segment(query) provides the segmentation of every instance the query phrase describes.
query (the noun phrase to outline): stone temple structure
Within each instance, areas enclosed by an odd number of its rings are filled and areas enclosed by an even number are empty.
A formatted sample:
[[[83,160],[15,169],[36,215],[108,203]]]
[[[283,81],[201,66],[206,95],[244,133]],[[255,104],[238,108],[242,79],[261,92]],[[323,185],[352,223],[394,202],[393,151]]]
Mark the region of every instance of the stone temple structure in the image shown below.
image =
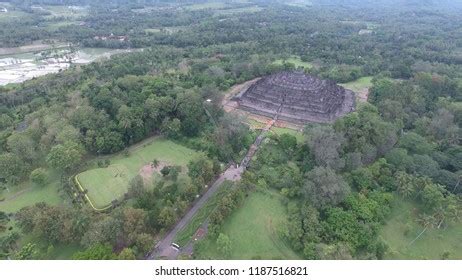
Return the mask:
[[[294,123],[301,124],[309,122],[318,122],[323,123],[332,122],[336,119],[354,110],[355,104],[354,93],[338,85],[332,81],[320,79],[302,72],[280,72],[262,78],[247,88],[242,91],[232,99],[238,103],[240,109],[256,114]]]

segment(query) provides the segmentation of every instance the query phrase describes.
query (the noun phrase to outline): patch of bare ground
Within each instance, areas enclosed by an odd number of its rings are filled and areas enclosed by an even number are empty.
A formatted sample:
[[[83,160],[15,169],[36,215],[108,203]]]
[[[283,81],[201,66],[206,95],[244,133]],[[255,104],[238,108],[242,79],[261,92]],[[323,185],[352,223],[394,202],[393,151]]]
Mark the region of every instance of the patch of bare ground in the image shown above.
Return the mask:
[[[143,179],[145,183],[150,182],[155,171],[156,172],[161,175],[160,171],[166,166],[168,166],[167,162],[165,162],[159,161],[156,166],[152,163],[145,165],[140,169],[139,174]]]
[[[223,99],[222,104],[223,107],[226,112],[230,112],[238,108],[237,107],[237,102],[231,100],[233,97],[245,90],[261,78],[255,78],[255,79],[247,81],[241,84],[235,85],[228,90],[225,94]]]
[[[356,92],[356,96],[358,101],[363,102],[367,102],[369,93],[369,88],[364,88]]]

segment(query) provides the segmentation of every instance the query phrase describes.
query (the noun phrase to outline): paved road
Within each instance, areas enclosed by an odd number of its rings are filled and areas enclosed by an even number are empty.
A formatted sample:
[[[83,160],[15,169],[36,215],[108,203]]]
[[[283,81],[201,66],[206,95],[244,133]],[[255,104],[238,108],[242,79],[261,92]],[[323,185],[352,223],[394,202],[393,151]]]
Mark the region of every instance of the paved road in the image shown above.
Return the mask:
[[[240,181],[242,173],[243,173],[265,137],[266,133],[274,124],[279,114],[276,114],[273,120],[268,123],[261,133],[256,139],[254,143],[250,148],[241,163],[240,167],[231,166],[215,181],[209,189],[194,205],[188,212],[165,237],[157,243],[153,251],[148,255],[148,259],[156,259],[160,258],[165,259],[176,259],[181,252],[171,245],[177,233],[187,225],[198,211],[213,195],[219,188],[225,180],[234,181]]]
[[[213,195],[219,188],[225,180],[234,181],[239,181],[244,170],[242,167],[236,168],[235,166],[231,166],[216,180],[208,190],[195,204],[188,212],[176,225],[160,242],[156,244],[154,251],[148,256],[148,259],[156,259],[158,258],[175,259],[180,252],[173,247],[171,245],[177,233],[185,227],[191,220],[197,212]]]

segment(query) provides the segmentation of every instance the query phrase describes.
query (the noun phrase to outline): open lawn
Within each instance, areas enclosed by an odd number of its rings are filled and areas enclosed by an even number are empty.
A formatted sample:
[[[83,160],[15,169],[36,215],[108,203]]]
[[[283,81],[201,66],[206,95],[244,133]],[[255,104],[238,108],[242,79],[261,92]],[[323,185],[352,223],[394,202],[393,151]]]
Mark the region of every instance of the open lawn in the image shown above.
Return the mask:
[[[413,203],[397,198],[393,206],[393,211],[386,224],[382,229],[380,233],[381,236],[390,247],[386,256],[387,259],[441,259],[444,252],[449,252],[449,259],[462,259],[462,224],[461,222],[444,229],[429,228],[419,239],[412,244],[409,243],[418,236],[422,231],[425,228],[416,222],[416,215],[414,211],[416,207]]]
[[[224,9],[216,10],[214,13],[215,16],[219,16],[236,14],[241,13],[253,13],[258,12],[263,10],[263,8],[256,6],[247,6],[249,7],[234,8],[228,9]]]
[[[351,82],[340,84],[342,86],[347,89],[351,90],[355,92],[356,98],[357,101],[366,102],[368,101],[369,88],[373,86],[372,81],[373,77],[371,76],[365,76],[367,77],[363,77]]]
[[[229,236],[232,243],[231,253],[229,257],[222,256],[217,250],[215,240],[205,239],[199,249],[198,255],[202,258],[221,259],[219,258],[242,259],[299,259],[299,256],[288,247],[279,236],[278,231],[287,219],[286,214],[286,210],[281,201],[281,195],[273,191],[264,193],[260,192],[251,193],[244,203],[244,204],[232,213],[223,226],[223,233]]]
[[[301,58],[297,56],[293,56],[287,59],[279,59],[275,61],[274,60],[274,64],[281,65],[285,63],[290,63],[294,64],[296,68],[301,67],[309,69],[313,67],[313,64],[309,63],[310,62],[305,62],[300,59]]]
[[[70,18],[74,19],[82,17],[88,14],[88,8],[79,6],[53,6],[49,5],[51,6],[44,6],[39,8],[47,11],[51,13],[50,15],[45,16],[45,18],[50,19],[56,18],[59,17]]]
[[[292,135],[296,137],[298,142],[300,143],[304,141],[304,138],[303,133],[297,130],[291,128],[285,127],[278,127],[274,126],[269,130],[273,133],[278,134],[276,135],[288,134]],[[246,122],[250,127],[250,128],[254,130],[258,129],[262,129],[264,128],[266,124],[250,118],[248,118]]]
[[[103,208],[109,205],[113,200],[121,198],[128,191],[128,185],[130,180],[140,173],[143,166],[148,165],[155,159],[168,165],[179,165],[184,167],[197,153],[197,152],[168,140],[160,138],[155,138],[135,146],[129,150],[128,156],[121,153],[105,158],[110,160],[111,164],[105,168],[96,168],[80,173],[76,177],[84,189],[88,191],[88,196],[96,208]]]
[[[8,190],[4,190],[0,195],[4,200],[0,202],[0,210],[9,213],[13,213],[17,211],[26,206],[29,206],[39,202],[45,202],[51,205],[56,205],[60,204],[64,200],[58,195],[59,185],[59,176],[54,173],[50,175],[49,182],[44,186],[36,186],[28,180]]]
[[[63,21],[51,22],[46,27],[48,31],[57,31],[59,28],[71,25],[79,25],[80,23],[80,21],[76,21],[64,20]]]
[[[4,23],[10,21],[18,20],[31,17],[31,15],[25,12],[21,11],[9,10],[8,12],[4,13],[0,13],[0,23]]]
[[[230,3],[216,2],[207,2],[205,3],[201,3],[185,6],[185,9],[192,11],[205,10],[213,10],[215,16],[231,15],[238,13],[249,13],[258,12],[264,9],[255,5],[244,6],[240,5],[241,6],[234,5]],[[240,1],[240,4],[246,4],[250,2],[244,1]]]
[[[205,2],[207,3],[202,3],[194,4],[186,6],[184,7],[188,10],[194,11],[198,10],[209,9],[221,9],[227,7],[227,4],[222,2]]]
[[[170,27],[165,27],[149,28],[144,30],[146,34],[153,34],[158,33],[173,34],[182,31],[184,31],[189,27],[185,26],[174,26]]]
[[[277,135],[288,134],[295,136],[297,140],[297,142],[302,143],[304,140],[305,139],[303,133],[299,131],[290,128],[278,127],[272,127],[271,130],[273,132],[277,134]]]
[[[358,92],[368,88],[372,87],[372,81],[373,77],[371,76],[367,76],[358,79],[354,81],[342,84],[339,84],[342,86],[355,92]]]

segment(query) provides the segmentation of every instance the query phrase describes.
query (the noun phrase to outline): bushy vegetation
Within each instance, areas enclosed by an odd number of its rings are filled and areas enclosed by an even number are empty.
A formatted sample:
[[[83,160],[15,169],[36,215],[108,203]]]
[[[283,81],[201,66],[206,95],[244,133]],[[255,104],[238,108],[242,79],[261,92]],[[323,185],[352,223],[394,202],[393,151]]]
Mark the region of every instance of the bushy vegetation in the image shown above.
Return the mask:
[[[83,12],[72,12],[61,6],[46,6],[43,12],[30,5],[54,5],[62,1],[10,1],[12,12],[19,16],[2,21],[0,47],[15,47],[39,40],[52,45],[56,40],[70,42],[76,47],[144,48],[138,52],[117,55],[85,66],[75,65],[68,70],[6,87],[0,87],[0,212],[0,253],[3,258],[51,258],[58,248],[68,247],[80,251],[73,258],[126,259],[140,258],[153,247],[154,242],[182,216],[194,200],[221,170],[221,164],[240,161],[256,136],[239,118],[223,113],[222,92],[239,83],[281,70],[298,69],[345,84],[355,90],[369,89],[368,103],[357,103],[357,110],[329,125],[309,125],[303,135],[276,130],[268,138],[238,185],[220,199],[210,216],[208,243],[219,244],[220,250],[211,253],[221,257],[259,257],[240,253],[230,225],[247,211],[246,201],[270,192],[282,221],[272,236],[288,255],[314,259],[378,259],[393,255],[388,249],[394,245],[379,235],[394,209],[394,197],[417,207],[411,225],[421,225],[421,230],[409,240],[416,243],[427,232],[449,231],[460,224],[462,151],[460,143],[462,83],[460,22],[462,13],[453,4],[451,9],[410,5],[397,8],[382,1],[358,7],[358,0],[342,1],[345,5],[320,6],[298,7],[283,5],[283,1],[234,3],[208,9],[206,1],[144,1],[66,1],[67,5],[80,3],[92,6]],[[96,167],[105,168],[115,163],[100,158],[115,153],[130,159],[130,147],[151,136],[159,136],[199,152],[199,156],[163,167],[159,179],[148,183],[135,176],[123,182],[124,202],[118,201],[110,212],[98,213],[89,211],[69,179],[76,174]],[[154,165],[159,164],[160,157],[146,159]],[[77,24],[61,24],[72,19]],[[253,12],[243,14],[248,7]]]

